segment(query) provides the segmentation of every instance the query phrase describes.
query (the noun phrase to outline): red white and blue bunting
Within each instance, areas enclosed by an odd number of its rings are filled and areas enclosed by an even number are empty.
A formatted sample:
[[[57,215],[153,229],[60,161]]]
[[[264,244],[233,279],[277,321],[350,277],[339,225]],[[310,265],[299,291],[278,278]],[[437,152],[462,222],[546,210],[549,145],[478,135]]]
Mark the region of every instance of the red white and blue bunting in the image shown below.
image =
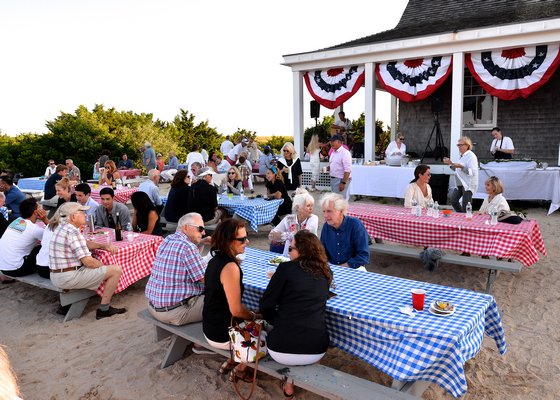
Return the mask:
[[[452,56],[441,56],[419,59],[401,60],[378,64],[376,68],[377,78],[383,88],[399,99],[406,102],[412,102],[422,100],[426,98],[434,92],[447,78],[451,72]]]
[[[510,49],[505,50],[501,49],[467,54],[465,61],[471,73],[481,86],[490,94],[504,100],[511,100],[521,97],[526,98],[549,80],[557,68],[560,62],[559,44],[552,44]]]
[[[327,108],[334,109],[342,104],[357,92],[364,82],[365,77],[364,66],[351,66],[353,67],[337,68],[325,70],[311,71],[307,72],[304,76],[305,83],[311,95],[318,103]]]

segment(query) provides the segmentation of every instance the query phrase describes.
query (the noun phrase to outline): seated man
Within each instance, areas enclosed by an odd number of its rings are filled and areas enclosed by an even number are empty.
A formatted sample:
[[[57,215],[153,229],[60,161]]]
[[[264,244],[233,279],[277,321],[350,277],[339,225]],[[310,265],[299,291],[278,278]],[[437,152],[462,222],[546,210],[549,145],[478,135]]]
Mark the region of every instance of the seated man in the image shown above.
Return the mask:
[[[125,170],[132,169],[133,167],[133,162],[129,159],[128,158],[126,153],[122,155],[122,159],[118,162],[117,167],[117,168],[121,170]]]
[[[129,222],[131,225],[131,217],[130,212],[127,206],[114,200],[114,193],[113,189],[107,187],[100,190],[101,207],[98,207],[95,212],[95,225],[101,227],[108,227],[114,229],[116,220],[116,214],[119,213],[119,217],[123,230]]]
[[[20,190],[19,188],[13,185],[13,180],[9,176],[5,175],[0,177],[0,192],[3,192],[5,196],[5,205],[8,209],[12,211],[12,218],[16,218],[20,217],[20,209],[19,211],[20,204],[26,197]]]
[[[55,186],[57,182],[61,180],[62,178],[67,176],[68,172],[68,166],[60,164],[56,168],[55,172],[49,177],[45,183],[44,192],[44,200],[48,200],[55,196],[56,190]]]
[[[145,290],[146,296],[149,302],[148,310],[152,316],[162,322],[174,325],[182,325],[194,322],[202,321],[202,312],[204,300],[204,276],[206,268],[206,263],[202,258],[198,246],[202,244],[202,235],[204,231],[204,223],[201,216],[196,213],[189,213],[179,219],[176,232],[166,237],[159,247],[153,265],[152,271]]]
[[[3,192],[0,191],[0,238],[2,237],[4,233],[8,226],[9,216],[9,211],[7,207],[5,206],[5,202],[6,198]]]
[[[91,195],[91,190],[90,186],[86,183],[81,183],[75,186],[75,195],[78,203],[84,206],[88,206],[90,208],[86,212],[87,215],[90,216],[94,215],[96,210],[100,206],[95,200],[91,198],[90,193]]]
[[[92,257],[85,238],[81,233],[79,228],[86,224],[86,207],[74,202],[63,203],[59,210],[60,218],[60,224],[53,233],[49,246],[49,255],[50,279],[55,286],[61,289],[78,289],[82,288],[96,290],[101,283],[105,284],[101,302],[96,312],[96,320],[127,312],[125,308],[115,308],[110,306],[110,302],[117,287],[122,271],[120,265],[109,265],[105,266],[98,260]],[[91,241],[91,245],[101,249],[101,245]]]
[[[161,172],[161,179],[166,182],[168,182],[172,181],[174,177],[178,170],[178,166],[179,164],[178,159],[175,155],[175,153],[172,149],[169,153],[168,169]]]
[[[217,193],[217,189],[212,183],[212,177],[215,173],[211,168],[206,167],[199,170],[197,174],[197,181],[192,186],[193,211],[198,213],[202,216],[205,225],[212,225],[218,223],[222,217],[223,213],[221,209],[218,208]]]
[[[361,221],[357,218],[346,216],[348,203],[341,195],[333,193],[329,193],[322,197],[321,204],[325,223],[324,224],[321,233],[321,242],[325,248],[330,263],[355,269],[359,268],[365,270],[365,266],[369,264],[370,253],[368,244],[369,237]]]
[[[227,160],[221,160],[223,159],[219,156],[216,156],[216,161],[217,173],[223,174],[227,173],[228,169],[232,166],[231,165]]]
[[[39,220],[46,224],[49,222],[43,209],[39,207],[35,198],[30,198],[22,201],[19,208],[22,216],[14,220],[8,227],[0,239],[0,266],[4,275],[16,277],[24,276],[36,272],[36,258],[41,246],[37,245],[43,235],[43,228],[35,224]]]
[[[163,208],[159,188],[160,173],[157,169],[153,169],[148,172],[148,179],[141,183],[138,188],[138,191],[145,192],[148,196],[158,211],[158,215],[160,213],[162,208]]]
[[[69,180],[75,184],[80,182],[81,180],[81,173],[79,168],[74,164],[72,159],[66,159],[65,163],[68,168],[68,172],[67,177]]]

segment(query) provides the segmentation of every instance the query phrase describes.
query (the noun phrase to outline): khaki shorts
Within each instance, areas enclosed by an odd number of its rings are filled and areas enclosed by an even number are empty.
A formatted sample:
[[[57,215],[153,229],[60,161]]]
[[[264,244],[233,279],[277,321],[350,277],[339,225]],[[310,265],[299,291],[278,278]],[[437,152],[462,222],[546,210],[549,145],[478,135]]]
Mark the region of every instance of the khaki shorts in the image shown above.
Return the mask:
[[[82,266],[79,270],[59,273],[51,273],[50,278],[53,284],[60,289],[85,289],[96,290],[105,279],[107,271],[107,266],[103,266],[93,269]]]
[[[178,326],[196,322],[202,321],[202,313],[204,301],[204,295],[198,295],[200,296],[195,296],[189,299],[187,303],[170,311],[156,312],[149,304],[148,309],[153,317],[162,322]]]

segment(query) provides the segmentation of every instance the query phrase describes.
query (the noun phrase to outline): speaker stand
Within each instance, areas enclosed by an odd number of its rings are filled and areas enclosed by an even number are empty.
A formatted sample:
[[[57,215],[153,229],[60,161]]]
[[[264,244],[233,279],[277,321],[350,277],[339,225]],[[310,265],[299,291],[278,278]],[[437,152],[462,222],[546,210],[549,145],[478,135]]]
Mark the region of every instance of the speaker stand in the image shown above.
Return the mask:
[[[423,163],[426,154],[429,149],[434,156],[434,161],[439,159],[443,162],[443,157],[446,156],[444,148],[444,144],[441,130],[438,116],[438,112],[434,112],[433,117],[434,121],[434,125],[429,136],[426,147],[422,155],[421,159],[421,163]],[[434,131],[436,134],[436,140],[434,149],[431,148],[431,141]]]

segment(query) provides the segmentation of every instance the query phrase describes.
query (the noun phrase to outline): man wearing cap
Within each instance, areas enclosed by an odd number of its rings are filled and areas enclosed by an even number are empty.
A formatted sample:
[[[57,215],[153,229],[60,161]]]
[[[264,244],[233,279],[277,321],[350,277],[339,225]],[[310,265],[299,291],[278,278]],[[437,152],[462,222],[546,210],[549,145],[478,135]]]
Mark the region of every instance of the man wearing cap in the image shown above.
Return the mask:
[[[229,151],[226,156],[226,160],[230,163],[231,167],[236,165],[238,159],[242,152],[246,151],[246,150],[248,143],[248,139],[243,139]]]
[[[148,179],[143,182],[139,185],[138,190],[146,193],[156,208],[160,207],[160,212],[162,207],[162,202],[161,197],[159,191],[159,187],[160,173],[157,169],[153,169],[148,172]]]
[[[114,192],[112,188],[106,187],[100,190],[101,207],[98,206],[94,214],[95,220],[95,224],[100,227],[106,227],[114,229],[116,225],[116,215],[118,212],[121,225],[123,228],[127,226],[127,224],[132,222],[130,212],[127,206],[121,203],[114,201]]]
[[[217,194],[217,189],[212,183],[212,177],[215,173],[211,168],[206,167],[199,170],[197,174],[198,179],[192,186],[193,211],[200,214],[204,221],[205,225],[212,225],[218,223],[222,217],[223,213],[222,210],[218,209]]]
[[[225,157],[234,146],[234,144],[230,141],[230,137],[228,134],[225,138],[225,140],[221,143],[220,150],[220,151],[224,157]]]
[[[50,279],[55,286],[61,289],[78,289],[82,288],[95,290],[104,282],[104,290],[99,307],[96,311],[96,320],[127,312],[125,308],[115,308],[110,306],[110,302],[118,284],[122,271],[120,265],[109,265],[105,266],[98,260],[91,256],[90,249],[95,248],[100,248],[104,246],[93,242],[87,243],[85,237],[81,234],[80,229],[86,222],[86,215],[87,207],[74,202],[63,203],[59,210],[60,218],[60,225],[55,229],[49,245],[49,255]]]
[[[351,171],[352,159],[350,152],[343,145],[343,139],[341,135],[337,134],[330,137],[330,143],[332,148],[332,152],[329,157],[330,183],[332,192],[341,194],[346,201],[349,198],[348,189],[350,181],[350,175]]]
[[[142,149],[143,154],[142,155],[142,160],[143,164],[146,168],[147,171],[149,171],[156,168],[156,155],[154,150],[150,142],[145,142],[144,146]]]
[[[159,247],[154,261],[150,277],[146,286],[145,293],[149,303],[148,310],[152,316],[162,322],[174,325],[182,325],[202,320],[202,312],[204,300],[204,276],[206,268],[206,262],[202,259],[199,248],[203,241],[204,223],[200,214],[194,213],[188,213],[179,219],[176,232],[166,237]]]

